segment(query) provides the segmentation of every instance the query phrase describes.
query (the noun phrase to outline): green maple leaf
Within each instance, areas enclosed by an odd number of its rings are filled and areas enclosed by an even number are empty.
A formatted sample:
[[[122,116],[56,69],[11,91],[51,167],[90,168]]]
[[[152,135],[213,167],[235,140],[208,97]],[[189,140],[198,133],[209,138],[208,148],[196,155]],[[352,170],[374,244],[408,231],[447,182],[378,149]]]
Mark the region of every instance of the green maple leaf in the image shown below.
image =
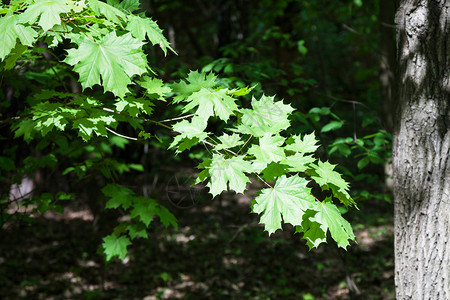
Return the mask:
[[[306,171],[309,166],[309,164],[315,161],[315,157],[314,159],[311,155],[305,155],[301,153],[296,153],[296,154],[289,156],[284,159],[280,161],[281,163],[289,166],[288,171],[293,172],[302,172]]]
[[[153,99],[157,99],[163,101],[167,100],[165,98],[167,94],[171,93],[171,88],[166,85],[164,85],[163,81],[160,79],[154,78],[147,76],[145,76],[140,80],[136,82],[141,86],[146,89],[146,94],[152,98]]]
[[[226,149],[230,149],[237,146],[241,145],[244,143],[241,139],[240,135],[236,134],[229,135],[225,133],[222,136],[218,137],[221,143],[217,145],[216,144],[215,150],[220,151],[218,150]]]
[[[174,147],[184,140],[188,140],[197,142],[206,139],[208,133],[203,131],[206,129],[207,123],[205,120],[198,117],[193,117],[191,122],[184,120],[173,125],[173,130],[178,132],[182,134],[175,137],[173,141],[169,147],[169,149]],[[182,151],[179,146],[177,151]]]
[[[131,84],[131,77],[134,75],[140,75],[146,72],[148,69],[147,61],[141,47],[143,43],[133,38],[130,33],[118,37],[114,30],[95,43],[85,37],[77,49],[68,49],[68,55],[64,61],[70,65],[74,66],[74,70],[79,74],[81,83],[83,90],[96,84],[102,84],[105,91],[112,91],[116,96],[123,97],[128,91],[127,85]]]
[[[90,140],[95,132],[99,136],[106,136],[108,135],[105,125],[116,125],[117,121],[112,115],[110,115],[103,111],[92,111],[90,116],[86,117],[77,117],[73,122],[72,129],[78,129],[78,135],[82,137],[86,141]]]
[[[351,197],[348,193],[349,188],[349,184],[342,178],[341,174],[335,171],[334,169],[336,165],[332,165],[327,161],[324,163],[319,160],[318,165],[313,165],[313,170],[314,174],[310,177],[314,180],[323,188],[330,188],[338,199],[347,206],[350,205],[355,205],[355,203]]]
[[[135,197],[134,199],[133,208],[130,213],[130,216],[133,218],[139,217],[139,220],[148,227],[152,220],[153,220],[153,216],[155,215],[158,210],[157,206],[157,202],[153,199],[142,197]]]
[[[313,133],[305,135],[302,140],[301,135],[296,135],[292,137],[294,141],[293,143],[286,146],[286,150],[288,150],[304,154],[305,153],[314,153],[317,149],[320,146],[316,145],[318,142],[315,138],[315,136],[314,131]]]
[[[311,218],[311,221],[321,224],[321,228],[325,233],[328,230],[330,230],[331,237],[336,241],[339,247],[346,248],[349,244],[348,240],[356,240],[350,223],[343,218],[339,210],[336,205],[331,202],[330,203],[331,199],[326,199],[325,201],[316,204],[314,208],[317,212],[313,218]]]
[[[127,232],[128,230],[128,235],[129,235],[131,239],[135,239],[137,237],[148,238],[148,235],[146,226],[141,222],[137,223],[129,224],[128,225],[126,228]]]
[[[55,25],[61,24],[60,14],[69,12],[72,9],[67,5],[66,1],[58,0],[35,0],[34,4],[30,5],[20,17],[21,23],[28,23],[32,24],[39,18],[38,24],[41,26],[44,31],[48,31],[50,29]]]
[[[118,9],[108,4],[101,1],[95,0],[88,0],[89,6],[97,15],[103,15],[110,21],[117,24],[121,24],[123,22],[120,20],[126,20],[127,15],[125,13]]]
[[[238,88],[230,90],[229,90],[226,92],[230,95],[237,96],[243,96],[248,94],[258,85],[255,85],[251,87]]]
[[[128,224],[126,228],[131,239],[133,239],[137,237],[138,236],[144,238],[148,238],[148,235],[146,226],[141,222],[138,223]]]
[[[161,222],[166,228],[170,225],[176,229],[178,228],[178,225],[176,217],[166,208],[160,205],[159,205],[157,210],[156,213],[160,219]]]
[[[124,259],[127,253],[127,246],[131,245],[130,241],[127,237],[123,236],[117,237],[116,235],[112,234],[103,238],[103,243],[102,245],[104,249],[104,251],[106,255],[106,260],[108,261],[115,256],[122,260]]]
[[[146,36],[153,45],[159,45],[163,51],[166,56],[167,52],[167,48],[168,49],[175,53],[175,52],[170,46],[170,44],[164,36],[162,31],[155,21],[150,18],[144,16],[142,17],[135,15],[130,15],[127,23],[126,30],[130,31],[132,35],[142,41],[145,40]]]
[[[17,43],[15,47],[10,51],[8,56],[5,60],[4,66],[0,66],[0,71],[3,67],[4,70],[9,70],[15,67],[16,65],[17,60],[22,57],[22,54],[26,52],[29,48],[19,43]]]
[[[144,113],[150,115],[153,110],[151,106],[153,106],[153,103],[149,100],[145,98],[142,97],[138,98],[131,96],[127,96],[124,98],[119,98],[116,102],[115,104],[116,108],[119,112],[123,112],[125,111],[129,114],[134,117],[137,117],[140,113]]]
[[[223,191],[228,190],[227,185],[229,185],[229,189],[242,194],[246,188],[246,184],[251,181],[245,173],[251,173],[252,171],[251,164],[240,156],[234,157],[227,159],[218,154],[214,154],[212,158],[211,163],[208,170],[211,177],[209,183],[206,185],[210,188],[210,192],[214,197]]]
[[[215,115],[224,121],[227,121],[232,113],[237,110],[239,110],[235,102],[235,99],[227,95],[227,90],[223,89],[212,91],[203,87],[200,91],[192,93],[185,101],[190,102],[183,107],[183,112],[187,112],[193,108],[197,107],[195,114],[204,119],[207,120],[212,116]]]
[[[119,185],[113,184],[109,184],[104,187],[101,190],[104,195],[111,198],[106,202],[105,208],[110,209],[118,209],[121,205],[124,209],[128,209],[131,205],[134,197],[134,192],[129,189]]]
[[[203,88],[207,89],[211,89],[217,85],[217,77],[212,73],[207,74],[205,73],[201,73],[197,71],[191,71],[186,78],[186,81],[181,80],[180,82],[172,84],[172,89],[175,94],[179,94],[174,98],[174,103],[178,103],[183,101],[193,93],[199,91]]]
[[[326,237],[327,231],[323,229],[323,226],[319,223],[315,221],[310,221],[317,213],[317,211],[311,210],[307,210],[303,217],[303,221],[301,226],[296,226],[296,233],[304,233],[303,238],[307,241],[307,245],[309,249],[316,248],[322,243],[326,242]]]
[[[267,133],[274,134],[278,134],[279,132],[288,128],[290,124],[288,118],[294,109],[289,105],[285,105],[282,101],[274,101],[274,97],[269,97],[264,95],[258,100],[255,98],[252,99],[252,105],[253,109],[241,109],[242,115],[241,120],[241,124],[239,124],[235,130],[241,133],[250,134],[258,137],[266,135]]]
[[[16,124],[14,124],[12,129],[16,131],[14,136],[15,138],[19,137],[23,135],[23,139],[28,143],[33,139],[36,133],[35,123],[33,120],[29,119],[25,119]]]
[[[278,135],[273,137],[270,133],[259,138],[259,145],[254,145],[248,150],[248,154],[253,154],[258,161],[265,163],[277,162],[282,160],[286,157],[283,148],[280,147],[284,142],[285,138]]]
[[[120,0],[108,0],[107,2],[108,4],[117,8],[131,13],[137,10],[138,10],[140,5],[139,0],[124,0],[120,2],[118,1]]]
[[[301,225],[303,216],[306,210],[314,208],[315,200],[314,196],[311,195],[311,189],[307,187],[308,181],[296,175],[291,177],[281,176],[277,181],[274,187],[263,189],[260,195],[255,198],[253,208],[253,212],[261,214],[261,221],[265,226],[265,230],[268,231],[269,235],[281,228],[281,221],[294,225]]]
[[[24,45],[28,46],[32,46],[38,35],[36,31],[29,26],[25,26],[21,24],[19,24],[17,16],[12,14],[10,11],[6,16],[0,18],[0,39],[1,43],[0,48],[0,60],[3,60],[11,51],[16,45],[17,38]]]
[[[268,181],[272,181],[276,179],[278,177],[283,175],[287,173],[288,166],[286,165],[274,162],[270,162],[264,170],[262,170],[263,176],[262,176],[264,180]]]

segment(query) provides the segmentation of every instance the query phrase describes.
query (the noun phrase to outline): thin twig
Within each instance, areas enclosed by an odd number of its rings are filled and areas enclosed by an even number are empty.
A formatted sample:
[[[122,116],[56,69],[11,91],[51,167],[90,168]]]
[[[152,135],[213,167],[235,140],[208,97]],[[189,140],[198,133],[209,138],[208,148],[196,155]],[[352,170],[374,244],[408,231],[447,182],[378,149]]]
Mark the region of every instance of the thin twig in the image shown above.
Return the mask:
[[[252,139],[253,135],[250,135],[250,136],[247,140],[239,150],[237,153],[240,153],[248,142]]]
[[[272,189],[274,188],[263,179],[255,172],[253,173],[266,185],[270,188]]]
[[[120,112],[107,108],[102,108],[102,110],[113,113],[122,115],[135,119],[141,120],[147,122],[153,123],[160,126],[170,130],[172,130],[172,127],[169,126],[164,124],[159,121],[152,120],[144,118],[136,117],[134,117],[126,113]]]
[[[208,145],[214,148],[216,147],[216,145],[210,142],[204,140],[203,142],[202,140],[203,143]],[[222,149],[236,156],[240,156],[238,154],[233,151],[226,148]],[[216,151],[218,152],[217,149]]]
[[[158,121],[162,123],[165,122],[169,122],[178,120],[188,118],[195,115],[196,114],[192,114],[184,116],[168,119],[160,121]]]
[[[111,129],[107,127],[105,127],[107,131],[108,131],[120,137],[122,137],[126,139],[133,140],[135,141],[140,140],[140,139],[132,137],[126,136],[116,132]]]

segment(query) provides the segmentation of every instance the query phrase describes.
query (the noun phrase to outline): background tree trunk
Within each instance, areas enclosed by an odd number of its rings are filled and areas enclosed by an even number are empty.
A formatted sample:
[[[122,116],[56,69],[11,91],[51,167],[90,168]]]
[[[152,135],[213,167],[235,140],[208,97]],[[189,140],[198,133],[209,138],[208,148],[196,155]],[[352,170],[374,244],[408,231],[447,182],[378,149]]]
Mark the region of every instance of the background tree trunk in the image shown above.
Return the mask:
[[[397,118],[395,122],[393,155],[395,212],[395,251],[396,289],[397,299],[450,299],[450,139],[450,119],[449,115],[450,91],[450,2],[446,0],[402,0],[396,16],[399,71],[399,98]]]
[[[380,82],[382,101],[383,122],[383,126],[388,132],[392,133],[394,118],[394,113],[396,97],[395,84],[396,80],[395,73],[396,54],[395,35],[395,28],[393,21],[395,14],[395,2],[391,0],[380,0],[379,5],[380,15],[379,13],[380,25]]]

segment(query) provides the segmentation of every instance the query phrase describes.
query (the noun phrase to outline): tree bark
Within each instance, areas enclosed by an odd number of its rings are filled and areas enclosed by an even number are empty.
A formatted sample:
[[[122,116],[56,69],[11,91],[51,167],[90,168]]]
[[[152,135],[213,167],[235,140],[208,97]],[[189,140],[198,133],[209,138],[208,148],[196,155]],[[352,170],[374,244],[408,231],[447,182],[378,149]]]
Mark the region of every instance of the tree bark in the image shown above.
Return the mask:
[[[395,122],[393,151],[395,220],[395,253],[396,289],[397,299],[450,299],[450,110],[450,2],[446,0],[402,0],[396,15],[398,60],[399,66],[399,89],[398,108]]]
[[[396,59],[395,28],[393,21],[395,14],[395,2],[391,0],[379,0],[379,6],[380,14],[379,12],[380,28],[380,84],[382,101],[383,123],[383,127],[390,133],[392,133],[393,128],[395,104],[396,99],[395,68]]]

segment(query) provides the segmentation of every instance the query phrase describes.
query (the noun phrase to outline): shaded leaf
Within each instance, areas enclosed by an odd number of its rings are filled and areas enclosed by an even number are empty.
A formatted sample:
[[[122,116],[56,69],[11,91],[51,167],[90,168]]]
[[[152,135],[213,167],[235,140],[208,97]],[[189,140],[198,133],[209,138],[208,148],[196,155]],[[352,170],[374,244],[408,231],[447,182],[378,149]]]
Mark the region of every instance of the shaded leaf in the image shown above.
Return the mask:
[[[120,259],[123,260],[125,257],[127,253],[127,246],[131,245],[130,241],[127,237],[123,236],[117,237],[116,235],[112,234],[103,238],[103,243],[102,245],[104,249],[104,253],[106,254],[106,260],[109,261],[114,257],[116,256]]]

